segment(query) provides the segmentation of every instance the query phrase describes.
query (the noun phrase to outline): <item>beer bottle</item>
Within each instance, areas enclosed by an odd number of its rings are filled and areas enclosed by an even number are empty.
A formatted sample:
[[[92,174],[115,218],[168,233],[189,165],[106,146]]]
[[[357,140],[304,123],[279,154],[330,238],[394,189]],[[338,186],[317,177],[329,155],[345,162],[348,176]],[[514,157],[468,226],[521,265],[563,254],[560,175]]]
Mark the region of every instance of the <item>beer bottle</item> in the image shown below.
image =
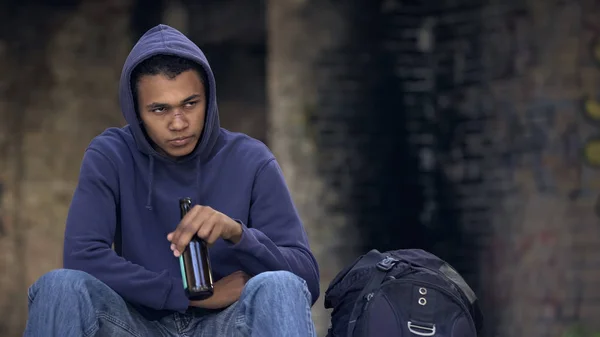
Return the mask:
[[[189,244],[182,253],[179,258],[184,288],[187,296],[191,300],[202,300],[212,296],[214,291],[212,274],[209,257],[208,248],[206,243],[195,234]],[[179,200],[181,217],[182,218],[190,211],[192,202],[190,198],[184,198]]]

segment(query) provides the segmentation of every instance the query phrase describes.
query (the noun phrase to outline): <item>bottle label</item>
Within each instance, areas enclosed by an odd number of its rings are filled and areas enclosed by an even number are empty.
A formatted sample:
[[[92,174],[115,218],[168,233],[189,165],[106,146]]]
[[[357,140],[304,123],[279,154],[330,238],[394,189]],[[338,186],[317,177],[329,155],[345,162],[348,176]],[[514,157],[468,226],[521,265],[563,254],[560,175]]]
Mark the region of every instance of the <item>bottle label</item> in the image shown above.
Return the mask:
[[[188,288],[187,282],[186,279],[185,268],[184,264],[183,257],[184,256],[180,255],[179,260],[180,264],[180,268],[182,277],[183,285],[184,289],[187,290]]]

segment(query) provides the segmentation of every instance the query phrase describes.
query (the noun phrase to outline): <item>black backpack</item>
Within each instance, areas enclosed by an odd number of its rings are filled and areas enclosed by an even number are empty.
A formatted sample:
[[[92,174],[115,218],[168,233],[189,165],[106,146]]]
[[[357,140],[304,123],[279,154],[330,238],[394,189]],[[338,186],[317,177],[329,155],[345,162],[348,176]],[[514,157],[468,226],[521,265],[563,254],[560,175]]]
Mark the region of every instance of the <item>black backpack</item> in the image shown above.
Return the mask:
[[[418,249],[405,249],[382,253],[377,250],[373,250],[362,256],[339,273],[331,282],[325,294],[325,309],[332,309],[331,322],[327,337],[416,337],[423,336],[446,337],[475,337],[481,333],[483,320],[476,296],[460,275],[447,263],[431,253]]]

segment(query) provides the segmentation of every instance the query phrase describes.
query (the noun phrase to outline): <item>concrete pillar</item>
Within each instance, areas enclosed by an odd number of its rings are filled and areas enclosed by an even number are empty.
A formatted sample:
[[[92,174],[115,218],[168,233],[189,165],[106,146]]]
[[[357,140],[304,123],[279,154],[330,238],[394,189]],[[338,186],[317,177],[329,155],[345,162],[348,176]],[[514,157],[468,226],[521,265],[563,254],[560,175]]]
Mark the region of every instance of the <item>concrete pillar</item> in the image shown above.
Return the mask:
[[[330,186],[320,164],[322,160],[338,160],[334,157],[323,158],[317,139],[320,130],[315,128],[314,117],[326,107],[320,106],[325,94],[320,88],[334,92],[338,89],[327,86],[335,84],[334,74],[342,74],[346,70],[342,63],[338,69],[320,64],[326,55],[339,50],[348,43],[351,21],[347,14],[325,1],[272,0],[267,2],[268,52],[267,77],[268,89],[268,142],[283,170],[289,187],[309,235],[312,248],[320,264],[322,294],[313,311],[319,335],[324,336],[329,323],[329,313],[325,312],[323,304],[324,292],[329,282],[343,265],[343,252],[352,238],[352,227],[346,215],[333,209],[341,201],[340,191]],[[341,101],[333,103],[332,109],[340,109]],[[352,55],[339,54],[341,59]],[[340,130],[331,131],[339,134]],[[340,99],[338,90],[336,97]]]
[[[130,1],[113,0],[109,1],[83,1],[78,4],[72,1],[60,6],[20,3],[14,12],[0,10],[6,16],[0,37],[0,182],[3,187],[0,208],[0,318],[0,336],[21,336],[26,318],[27,287],[44,273],[62,265],[62,244],[66,214],[78,176],[80,163],[85,148],[91,139],[107,127],[123,125],[117,98],[119,76],[123,62],[131,46],[130,35]]]

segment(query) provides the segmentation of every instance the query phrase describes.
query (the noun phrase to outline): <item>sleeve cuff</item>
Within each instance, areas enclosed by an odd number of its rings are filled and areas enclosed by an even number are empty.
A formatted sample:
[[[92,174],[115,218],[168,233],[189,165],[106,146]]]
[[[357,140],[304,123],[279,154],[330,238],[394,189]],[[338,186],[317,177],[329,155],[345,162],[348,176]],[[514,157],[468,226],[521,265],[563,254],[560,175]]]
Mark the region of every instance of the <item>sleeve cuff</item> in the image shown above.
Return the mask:
[[[232,219],[236,222],[240,224],[242,228],[242,232],[240,240],[236,243],[230,242],[232,241],[227,241],[227,242],[232,248],[237,249],[242,249],[242,250],[250,244],[250,242],[253,238],[253,235],[252,235],[247,227],[241,220],[237,219]]]

